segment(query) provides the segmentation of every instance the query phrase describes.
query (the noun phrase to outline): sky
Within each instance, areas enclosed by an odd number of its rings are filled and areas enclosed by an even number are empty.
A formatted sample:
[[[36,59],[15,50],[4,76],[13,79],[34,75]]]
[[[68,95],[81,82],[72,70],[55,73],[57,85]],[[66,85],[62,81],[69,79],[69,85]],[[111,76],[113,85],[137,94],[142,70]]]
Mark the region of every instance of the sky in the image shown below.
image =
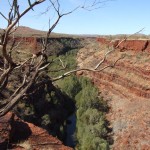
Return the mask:
[[[53,31],[57,33],[76,34],[91,34],[104,35],[127,34],[132,34],[138,31],[143,28],[145,29],[141,32],[144,34],[150,34],[150,0],[112,0],[105,3],[95,6],[100,8],[90,11],[80,8],[75,11],[69,15],[65,16],[61,19],[59,23]],[[41,13],[45,11],[49,5],[50,5],[48,0],[40,5],[35,7],[34,11],[30,11],[27,15],[22,18],[19,25],[27,26],[36,29],[43,30],[47,30],[49,25],[48,23],[50,18],[51,25],[55,21],[56,17],[56,13],[51,9],[45,14],[41,15]],[[67,12],[72,10],[78,6],[82,6],[85,0],[60,0],[61,12]],[[7,16],[7,14],[10,8],[7,0],[0,0],[0,11]],[[27,0],[20,0],[20,9],[23,11],[28,5]],[[6,22],[0,15],[0,28],[6,27]],[[90,5],[91,2],[96,0],[87,0],[86,6]],[[33,2],[35,0],[30,0]]]

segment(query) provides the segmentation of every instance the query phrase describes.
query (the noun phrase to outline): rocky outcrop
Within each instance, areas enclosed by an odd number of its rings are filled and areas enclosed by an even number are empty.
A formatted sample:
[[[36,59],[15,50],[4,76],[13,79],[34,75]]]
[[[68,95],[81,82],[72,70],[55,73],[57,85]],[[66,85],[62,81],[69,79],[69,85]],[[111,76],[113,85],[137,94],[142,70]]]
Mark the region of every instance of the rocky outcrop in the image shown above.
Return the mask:
[[[108,68],[100,72],[81,72],[85,75],[91,78],[93,82],[100,90],[101,94],[108,103],[110,107],[110,111],[107,115],[107,119],[111,122],[112,132],[114,142],[111,149],[117,150],[138,149],[142,150],[146,150],[150,149],[150,126],[149,122],[150,114],[150,78],[150,56],[149,45],[150,41],[146,40],[127,40],[125,43],[125,41],[112,53],[108,56],[106,62],[100,67],[103,67],[114,63],[117,59],[122,58],[116,64],[114,68]],[[94,67],[103,57],[107,50],[107,45],[111,43],[106,39],[99,39],[97,44],[101,47],[95,51],[95,49],[92,50],[90,46],[90,53],[88,48],[83,48],[79,51],[78,56],[78,65],[80,68],[84,67]],[[120,41],[116,41],[112,44],[116,44]]]
[[[144,51],[146,48],[149,42],[150,41],[144,40],[127,40],[123,42],[119,45],[119,49],[124,50],[132,50],[137,52],[142,51]]]
[[[118,47],[121,51],[130,50],[137,52],[142,51],[146,51],[150,52],[150,40],[126,40],[122,42]],[[121,40],[113,40],[111,41],[105,38],[97,38],[97,40],[100,44],[104,45],[103,44],[111,46],[112,44],[115,48],[117,45]]]
[[[9,113],[0,119],[0,149],[23,149],[25,150],[30,149],[34,149],[38,150],[43,149],[62,150],[71,150],[72,148],[67,147],[63,145],[61,141],[56,138],[49,135],[47,131],[32,124],[27,122],[25,122],[18,118],[17,116],[10,112],[11,113]]]

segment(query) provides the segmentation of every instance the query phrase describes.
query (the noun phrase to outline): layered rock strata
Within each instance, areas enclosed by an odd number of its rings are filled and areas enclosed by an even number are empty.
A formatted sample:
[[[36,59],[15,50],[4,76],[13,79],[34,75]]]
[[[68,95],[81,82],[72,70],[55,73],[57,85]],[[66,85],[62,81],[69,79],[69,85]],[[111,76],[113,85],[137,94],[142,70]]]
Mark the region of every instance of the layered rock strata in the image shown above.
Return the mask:
[[[123,150],[134,149],[146,150],[150,149],[150,110],[150,53],[149,49],[150,41],[146,40],[128,40],[120,44],[118,49],[115,49],[107,58],[105,62],[99,69],[105,66],[112,64],[119,59],[114,68],[108,68],[102,71],[98,72],[84,72],[84,74],[92,79],[94,84],[100,89],[101,93],[105,100],[107,100],[110,107],[110,111],[107,115],[107,119],[111,122],[112,132],[114,142],[111,149],[118,150]],[[109,40],[105,39],[97,39],[98,43],[95,43],[95,46],[99,45],[99,49],[95,49],[90,43],[86,47],[81,49],[78,54],[78,66],[81,68],[89,67],[93,68],[104,56],[104,55],[108,50],[108,46],[110,46]],[[115,44],[119,42],[119,40],[111,42],[111,46],[115,47]]]

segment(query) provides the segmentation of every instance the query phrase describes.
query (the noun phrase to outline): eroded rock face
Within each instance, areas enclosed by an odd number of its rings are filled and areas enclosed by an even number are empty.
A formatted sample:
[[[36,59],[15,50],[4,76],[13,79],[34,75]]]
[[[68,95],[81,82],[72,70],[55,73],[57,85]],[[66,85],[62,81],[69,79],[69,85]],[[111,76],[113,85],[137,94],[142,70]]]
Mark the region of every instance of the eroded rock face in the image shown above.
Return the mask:
[[[150,48],[148,40],[131,40],[126,43],[119,44],[121,46],[108,56],[106,62],[100,67],[108,66],[106,65],[112,64],[118,59],[122,57],[123,59],[119,60],[116,64],[114,68],[108,68],[100,72],[83,72],[83,74],[91,78],[93,82],[100,90],[101,94],[108,103],[110,107],[110,111],[107,115],[107,119],[111,122],[112,131],[114,142],[111,149],[118,150],[126,150],[130,149],[149,150],[150,148],[150,110],[150,53],[149,48]],[[78,65],[80,68],[93,67],[102,59],[107,50],[106,47],[103,51],[100,46],[98,51],[90,49],[90,53],[88,53],[88,49],[86,48],[81,49],[78,54]],[[101,46],[104,44],[108,43],[107,40],[102,40]],[[86,54],[86,58],[82,56]],[[117,40],[116,46],[118,42]]]
[[[56,38],[57,37],[52,37],[48,39],[47,54],[48,56],[54,54],[62,54],[64,52],[68,51],[68,50],[77,48],[81,47],[81,46],[79,38],[66,37],[62,37]],[[26,54],[31,55],[32,53],[37,55],[41,50],[42,48],[42,41],[43,39],[39,37],[15,37],[15,39],[11,38],[13,37],[9,37],[9,41],[10,47],[14,41],[15,40],[15,44],[17,47],[17,54],[23,53]]]
[[[120,43],[118,47],[121,51],[131,50],[137,52],[143,51],[147,51],[150,52],[150,40],[126,40],[122,42],[121,41],[121,45]],[[113,47],[116,47],[121,40],[117,40],[111,41],[105,38],[97,38],[97,41],[101,44],[109,45],[109,46],[113,45]]]
[[[137,52],[140,51],[144,51],[146,48],[149,41],[145,40],[128,40],[123,42],[119,45],[119,49],[124,50],[132,50]]]
[[[20,119],[12,113],[8,113],[8,114],[1,118],[0,121],[0,149],[8,149],[6,148],[13,149],[26,149],[24,150],[30,149],[34,149],[38,150],[43,149],[62,150],[71,150],[72,148],[67,147],[63,145],[61,141],[54,137],[50,135],[49,135],[47,131],[34,125],[30,123],[25,122]],[[18,143],[19,144],[14,144],[14,143]]]

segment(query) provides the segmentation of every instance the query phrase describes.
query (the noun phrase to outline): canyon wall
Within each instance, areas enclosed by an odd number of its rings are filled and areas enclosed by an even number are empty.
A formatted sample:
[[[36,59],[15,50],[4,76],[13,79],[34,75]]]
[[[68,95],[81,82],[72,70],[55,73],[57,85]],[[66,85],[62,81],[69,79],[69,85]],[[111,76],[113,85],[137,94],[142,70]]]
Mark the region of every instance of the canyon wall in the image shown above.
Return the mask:
[[[121,40],[112,40],[112,41],[105,38],[97,38],[97,41],[101,44],[115,47],[116,46],[119,44],[118,48],[122,51],[130,50],[138,52],[143,51],[145,51],[150,52],[150,40],[136,40],[132,39],[128,40],[124,40],[122,43]],[[121,42],[121,44],[118,43]]]
[[[83,72],[83,74],[91,78],[93,82],[100,90],[101,94],[108,103],[110,107],[110,111],[107,115],[107,118],[110,122],[112,130],[112,134],[114,141],[113,145],[111,147],[115,150],[121,150],[134,149],[146,150],[150,149],[150,124],[149,120],[150,116],[150,70],[150,40],[127,40],[122,42],[117,49],[107,57],[105,62],[99,69],[114,63],[118,59],[119,59],[114,68],[108,68],[100,72]],[[78,54],[78,67],[94,67],[104,56],[104,55],[108,50],[108,46],[112,46],[115,47],[121,40],[116,40],[112,42],[106,39],[102,38],[97,38],[94,43],[88,42],[87,46],[81,49]]]
[[[112,129],[112,134],[114,141],[113,145],[111,147],[115,150],[123,150],[134,149],[146,150],[150,149],[150,119],[149,121],[150,115],[150,75],[150,40],[127,40],[122,42],[114,52],[109,55],[106,60],[102,67],[112,64],[119,59],[114,68],[108,68],[100,72],[83,72],[84,74],[92,79],[94,84],[100,89],[101,94],[108,103],[110,110],[106,117],[110,122],[110,126]],[[88,67],[94,67],[99,61],[103,59],[104,55],[108,50],[108,47],[115,47],[121,40],[116,40],[110,41],[109,39],[101,38],[94,39],[89,37],[85,43],[85,47],[80,49],[77,56],[78,67],[83,68]],[[41,48],[41,39],[33,37],[27,37],[25,38],[15,38],[18,44],[20,41],[19,50],[26,52],[31,52],[36,54]],[[60,53],[66,45],[60,44],[61,43],[66,43],[69,38],[64,38],[62,41],[58,38],[53,38],[49,47],[49,51],[58,48]],[[74,46],[72,48],[78,48],[78,40],[70,39],[70,45]],[[60,145],[60,142],[52,142],[56,147]],[[29,127],[34,125],[28,124]],[[3,135],[7,137],[7,133]],[[32,134],[30,139],[32,140]],[[0,140],[4,140],[1,137]],[[45,145],[43,142],[41,145]],[[33,128],[31,131],[35,130]],[[5,139],[8,141],[8,138]]]
[[[83,39],[79,38],[63,37],[50,37],[52,38],[48,38],[48,42],[47,51],[48,55],[55,53],[55,54],[62,53],[69,50],[69,49],[73,49],[78,48],[81,46],[80,41]],[[43,38],[37,37],[15,37],[14,39],[11,37],[9,37],[9,45],[11,46],[15,39],[15,44],[17,47],[17,51],[22,51],[28,53],[26,52],[37,54],[40,50],[41,52],[42,46]]]

